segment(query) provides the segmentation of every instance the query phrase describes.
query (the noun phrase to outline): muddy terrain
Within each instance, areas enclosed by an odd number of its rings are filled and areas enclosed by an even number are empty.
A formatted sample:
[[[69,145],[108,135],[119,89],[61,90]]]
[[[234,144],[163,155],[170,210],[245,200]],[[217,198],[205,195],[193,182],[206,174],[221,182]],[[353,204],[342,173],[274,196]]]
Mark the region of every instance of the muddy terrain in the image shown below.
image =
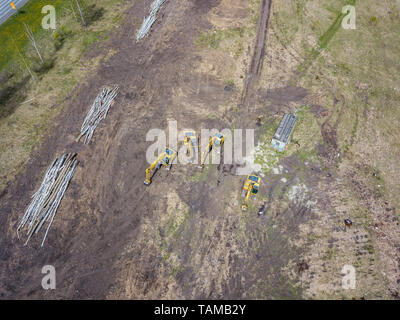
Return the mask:
[[[190,222],[199,228],[199,217],[210,219],[216,212],[215,204],[222,206],[210,188],[194,184],[178,185],[183,183],[178,167],[167,175],[164,171],[156,176],[150,189],[143,186],[144,171],[147,166],[145,155],[148,144],[145,139],[146,133],[152,128],[166,129],[168,119],[177,120],[180,128],[189,127],[199,130],[201,126],[213,128],[224,128],[228,125],[222,121],[208,119],[206,114],[231,96],[224,89],[224,84],[216,80],[207,82],[207,92],[196,93],[196,100],[187,106],[186,97],[179,98],[184,101],[174,101],[174,92],[179,89],[192,90],[185,84],[193,78],[196,83],[201,82],[194,69],[198,59],[193,43],[200,30],[210,28],[205,17],[210,10],[218,5],[218,1],[193,1],[171,2],[163,9],[151,35],[151,41],[147,39],[138,44],[133,41],[136,29],[128,21],[134,19],[141,20],[144,10],[142,1],[137,1],[126,13],[126,25],[114,34],[114,38],[108,45],[119,49],[87,83],[83,83],[72,92],[68,110],[59,116],[54,135],[49,136],[45,144],[30,160],[25,173],[3,194],[1,204],[2,234],[1,253],[3,267],[1,271],[3,298],[106,298],[119,280],[120,274],[128,267],[137,269],[131,280],[144,297],[164,297],[156,277],[162,276],[163,258],[155,248],[146,248],[141,241],[143,237],[141,227],[146,222],[156,228],[159,217],[167,207],[173,190],[168,191],[172,184],[178,191],[176,198],[181,193],[191,203],[202,203],[201,210],[191,211]],[[14,226],[29,201],[24,195],[33,193],[51,158],[66,150],[78,152],[80,164],[58,213],[58,222],[49,236],[47,246],[41,249],[38,242],[33,241],[26,248],[16,237]],[[99,89],[106,84],[119,84],[121,88],[118,100],[109,116],[99,129],[93,142],[88,148],[75,142],[75,133],[79,132],[80,124],[87,109]],[[57,294],[50,294],[40,289],[41,267],[46,264],[53,264],[57,271]],[[237,274],[229,286],[217,294],[240,298],[241,292],[234,281],[240,274],[240,265],[237,261],[233,267]],[[194,269],[176,277],[186,284],[195,298],[206,294],[197,291],[202,287],[187,283],[196,274]],[[190,243],[194,239],[189,240],[182,249],[186,254],[186,259],[192,259]],[[132,244],[138,249],[126,255],[126,247]],[[196,230],[199,237],[204,233],[200,230]],[[190,263],[183,260],[182,265],[188,264],[190,270]],[[122,298],[125,293],[118,290]]]
[[[276,54],[279,31],[269,29],[273,13],[278,11],[280,2],[264,0],[253,6],[254,1],[236,0],[183,0],[165,2],[149,36],[136,44],[135,37],[138,26],[149,6],[149,1],[134,1],[127,6],[122,26],[113,31],[103,48],[92,47],[83,59],[92,59],[111,49],[116,51],[107,59],[103,59],[95,73],[75,87],[69,96],[67,107],[59,115],[44,143],[34,151],[24,169],[0,196],[0,299],[288,299],[341,297],[341,267],[353,259],[335,260],[335,254],[351,251],[352,257],[370,258],[369,239],[377,236],[363,230],[370,222],[357,217],[351,230],[344,228],[343,219],[354,215],[340,199],[352,199],[381,221],[378,213],[389,215],[380,227],[390,228],[390,248],[396,248],[398,223],[389,200],[379,194],[359,172],[373,169],[350,165],[340,166],[342,148],[337,130],[343,122],[342,113],[347,102],[344,96],[323,84],[324,92],[320,101],[314,87],[306,88],[306,82],[292,82],[299,59],[289,46],[287,62],[276,62],[285,78],[266,83],[265,73],[275,72],[269,64]],[[245,177],[236,175],[237,164],[207,165],[202,171],[195,165],[173,165],[171,171],[161,170],[154,176],[152,184],[145,188],[146,151],[152,142],[145,141],[149,129],[159,128],[168,131],[169,121],[177,121],[178,129],[255,129],[255,145],[268,138],[284,112],[294,112],[306,104],[311,106],[299,123],[300,129],[291,142],[290,154],[278,155],[264,172],[258,198],[245,214],[240,210],[241,192]],[[44,247],[40,247],[41,237],[35,237],[24,247],[24,233],[18,239],[15,228],[53,158],[65,152],[78,152],[79,165],[58,211]],[[86,146],[75,141],[88,108],[103,85],[120,85],[119,94],[106,119],[99,125],[90,144]],[[245,44],[236,57],[227,51],[199,47],[199,37],[213,33],[215,28],[239,28],[255,18],[254,32],[242,39]],[[399,266],[391,265],[384,270],[391,270],[384,289],[379,284],[369,297],[396,298]],[[380,264],[368,261],[369,274],[361,287],[349,295],[359,299],[369,284],[381,281]],[[41,267],[54,264],[57,274],[57,290],[42,290]],[[393,252],[382,239],[380,243],[383,257],[390,256],[395,262],[400,252]],[[320,140],[309,144],[299,135],[308,131]],[[266,206],[266,214],[258,217],[257,210],[262,203]],[[259,126],[256,119],[263,115],[263,125]],[[308,125],[306,115],[315,120]],[[232,68],[233,82],[227,75]],[[350,251],[348,241],[355,241]]]

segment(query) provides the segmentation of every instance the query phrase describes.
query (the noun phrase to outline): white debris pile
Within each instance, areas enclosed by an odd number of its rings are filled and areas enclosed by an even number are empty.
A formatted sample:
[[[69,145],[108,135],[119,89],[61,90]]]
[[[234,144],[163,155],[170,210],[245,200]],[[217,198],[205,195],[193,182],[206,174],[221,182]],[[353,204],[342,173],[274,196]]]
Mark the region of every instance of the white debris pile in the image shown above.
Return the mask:
[[[278,166],[272,169],[273,174],[278,175],[282,173],[284,168],[283,167],[282,165],[278,165]]]
[[[58,159],[56,158],[50,166],[47,171],[40,187],[32,197],[32,200],[29,206],[25,212],[17,228],[17,232],[27,226],[28,239],[26,240],[25,245],[28,243],[33,234],[37,234],[45,223],[48,222],[48,224],[41,246],[43,246],[49,230],[64,194],[73,175],[78,162],[76,158],[76,153],[67,153]]]
[[[259,174],[262,178],[265,174],[264,173],[269,171],[279,162],[279,158],[276,156],[276,152],[272,149],[271,149],[267,143],[258,143],[256,147],[249,152],[246,157],[243,158],[246,164],[244,168],[238,168],[238,170],[247,169],[248,174],[255,172]],[[246,174],[243,172],[239,174]]]
[[[118,92],[119,87],[115,85],[114,90],[108,87],[104,88],[100,94],[96,98],[83,123],[81,128],[81,132],[77,140],[78,142],[83,135],[84,137],[84,144],[88,144],[92,137],[94,132],[101,120],[105,119],[112,103]]]
[[[145,17],[141,26],[137,33],[136,39],[137,43],[139,41],[146,36],[152,26],[156,20],[158,11],[162,5],[166,0],[156,0],[151,4],[151,8],[149,16]]]
[[[309,191],[306,185],[304,184],[298,184],[300,185],[295,185],[291,187],[288,193],[288,198],[289,196],[290,201],[294,202],[295,204],[302,205],[310,209],[316,204],[316,201],[311,201],[310,198]]]

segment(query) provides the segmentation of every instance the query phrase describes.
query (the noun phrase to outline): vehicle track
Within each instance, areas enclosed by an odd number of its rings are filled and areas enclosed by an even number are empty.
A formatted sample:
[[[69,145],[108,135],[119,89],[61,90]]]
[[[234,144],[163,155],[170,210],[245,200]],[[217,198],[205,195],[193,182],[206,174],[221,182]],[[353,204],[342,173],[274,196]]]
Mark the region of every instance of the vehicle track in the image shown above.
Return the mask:
[[[250,111],[251,107],[254,103],[255,99],[254,98],[255,85],[261,73],[264,58],[265,54],[266,38],[267,34],[272,0],[263,0],[261,6],[260,15],[258,21],[257,32],[254,50],[249,72],[246,81],[244,89],[242,94],[241,101],[241,105],[242,109],[247,109],[247,111]]]
[[[0,298],[58,299],[151,298],[224,298],[231,299],[273,297],[278,296],[297,297],[285,281],[282,287],[264,289],[258,280],[268,277],[280,284],[284,274],[274,272],[281,269],[292,259],[297,259],[297,252],[288,252],[286,239],[294,237],[296,220],[288,230],[289,234],[281,234],[281,228],[269,229],[268,225],[260,225],[257,218],[243,226],[241,209],[232,201],[242,186],[241,180],[230,177],[231,167],[220,165],[218,172],[215,167],[202,177],[184,181],[196,175],[195,168],[174,168],[171,172],[159,171],[149,189],[143,186],[144,171],[148,164],[144,156],[150,143],[146,139],[146,132],[153,128],[167,129],[169,119],[177,120],[179,128],[192,127],[197,131],[202,127],[223,128],[228,125],[225,119],[211,119],[208,115],[229,98],[222,81],[211,81],[207,91],[199,92],[196,97],[174,94],[175,89],[190,93],[191,83],[198,81],[200,75],[194,71],[193,62],[199,53],[193,44],[200,33],[211,29],[206,14],[219,4],[219,0],[188,0],[168,3],[149,36],[137,45],[131,39],[137,28],[128,21],[140,21],[147,10],[142,1],[135,1],[126,13],[126,23],[111,36],[106,48],[120,48],[108,59],[101,63],[96,73],[73,90],[69,103],[56,122],[59,124],[46,139],[46,143],[33,155],[24,172],[10,187],[0,201]],[[56,221],[45,248],[38,249],[36,238],[25,248],[15,235],[14,227],[49,162],[64,149],[78,152],[81,163],[61,204]],[[88,147],[76,143],[74,134],[79,131],[81,123],[100,86],[111,83],[121,84],[121,91],[109,115],[97,130],[92,143]],[[250,70],[259,75],[262,67],[270,1],[264,1],[256,52]],[[42,290],[40,285],[42,278],[41,267],[50,263],[57,269],[57,290]],[[189,209],[187,218],[175,232],[169,230],[169,221],[175,221],[175,216],[166,219],[176,205]],[[258,247],[269,252],[268,258],[256,258]],[[251,82],[249,89],[255,91],[256,82]],[[177,195],[172,200],[170,205],[168,195]],[[192,113],[193,107],[202,112]]]

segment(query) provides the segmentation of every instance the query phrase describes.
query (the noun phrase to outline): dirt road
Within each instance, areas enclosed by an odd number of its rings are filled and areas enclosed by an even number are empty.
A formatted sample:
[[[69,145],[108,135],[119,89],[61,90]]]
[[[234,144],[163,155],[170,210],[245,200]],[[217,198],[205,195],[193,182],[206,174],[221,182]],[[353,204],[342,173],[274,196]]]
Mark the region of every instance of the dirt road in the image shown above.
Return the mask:
[[[144,138],[150,128],[166,128],[166,119],[173,117],[184,124],[192,125],[192,116],[184,110],[177,112],[178,108],[171,103],[172,90],[183,82],[185,73],[190,73],[192,42],[198,28],[208,28],[203,17],[218,1],[186,1],[183,6],[172,1],[165,5],[150,37],[137,45],[133,39],[138,25],[133,26],[131,21],[141,21],[143,13],[148,11],[142,1],[136,1],[127,12],[123,29],[117,29],[108,45],[109,48],[119,48],[118,52],[102,65],[88,83],[82,83],[71,93],[69,106],[58,119],[58,124],[43,146],[30,160],[25,171],[1,198],[1,269],[2,297],[13,298],[39,298],[47,295],[40,287],[41,267],[45,264],[55,264],[59,286],[55,297],[82,298],[105,298],[113,280],[113,262],[120,253],[127,242],[135,239],[140,221],[151,215],[158,202],[157,195],[143,187],[144,170],[147,164],[144,157],[148,144]],[[29,195],[33,193],[51,159],[65,150],[78,152],[80,164],[57,215],[58,222],[50,232],[47,245],[41,249],[35,241],[25,248],[16,237],[14,226],[29,202]],[[88,148],[73,141],[89,105],[104,84],[118,84],[122,87],[119,96],[109,115],[97,132],[93,142]],[[96,51],[92,49],[91,54],[95,55]]]
[[[242,94],[241,106],[247,110],[245,111],[249,111],[254,104],[254,96],[255,84],[261,73],[265,52],[266,40],[272,0],[263,0],[261,6],[260,15],[258,20],[256,40],[255,42],[253,55],[247,79],[244,90]]]
[[[169,120],[176,120],[180,129],[221,128],[231,127],[224,117],[210,117],[219,107],[232,99],[232,93],[224,89],[225,83],[216,77],[206,76],[199,69],[202,60],[194,43],[199,34],[211,28],[206,16],[222,2],[217,0],[189,0],[185,1],[168,1],[163,7],[149,37],[136,44],[135,33],[147,9],[142,1],[135,1],[126,13],[123,27],[115,30],[105,49],[119,48],[110,58],[102,62],[96,74],[75,88],[63,113],[59,116],[53,132],[38,151],[34,153],[25,170],[1,197],[0,237],[0,298],[95,299],[108,298],[252,298],[300,297],[298,290],[294,290],[290,281],[286,281],[283,268],[291,260],[296,260],[300,252],[288,250],[290,239],[296,236],[297,228],[300,223],[312,218],[310,210],[293,206],[283,209],[278,218],[268,217],[243,216],[239,205],[233,201],[243,181],[222,168],[222,173],[212,166],[200,174],[191,166],[176,166],[169,172],[159,171],[149,188],[143,186],[144,173],[147,166],[145,155],[150,142],[146,142],[146,133],[153,128],[167,129]],[[40,238],[32,239],[26,248],[16,235],[15,227],[50,162],[56,156],[66,151],[77,152],[80,163],[60,207],[45,246],[40,249]],[[106,120],[99,126],[89,147],[76,143],[75,138],[86,112],[102,85],[120,84],[120,93]],[[263,1],[255,50],[250,69],[251,77],[244,94],[244,101],[248,101],[255,80],[261,69],[271,1]],[[57,272],[57,290],[47,292],[41,288],[41,268],[48,264],[54,265]],[[272,196],[274,191],[287,187],[272,179],[266,179],[261,192]],[[295,159],[291,159],[293,175],[299,167]],[[93,47],[86,58],[94,57],[99,52]]]

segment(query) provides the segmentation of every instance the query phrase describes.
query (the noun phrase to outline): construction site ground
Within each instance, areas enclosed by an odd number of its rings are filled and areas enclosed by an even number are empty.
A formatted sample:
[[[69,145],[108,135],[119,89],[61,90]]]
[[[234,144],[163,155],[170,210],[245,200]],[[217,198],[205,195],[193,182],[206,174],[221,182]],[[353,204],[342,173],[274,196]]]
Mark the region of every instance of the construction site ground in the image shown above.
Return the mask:
[[[82,58],[82,62],[100,59],[95,71],[75,85],[42,143],[35,148],[21,170],[0,194],[0,299],[233,299],[397,299],[400,293],[399,173],[400,169],[399,121],[400,113],[395,107],[400,98],[397,87],[400,73],[393,64],[398,46],[398,31],[391,31],[390,26],[399,16],[398,4],[378,4],[371,0],[357,1],[357,30],[331,29],[345,1],[241,0],[166,0],[148,37],[136,44],[135,34],[150,5],[149,1],[120,2],[125,8],[121,22],[101,46],[92,45]],[[167,131],[169,121],[177,121],[178,129],[255,129],[255,161],[261,168],[261,186],[256,201],[251,201],[247,213],[241,211],[241,190],[246,176],[237,176],[235,164],[207,165],[201,172],[195,165],[174,165],[170,171],[159,170],[148,187],[144,186],[147,149],[152,142],[146,141],[146,132],[157,127]],[[40,247],[41,237],[35,237],[24,247],[24,233],[17,236],[15,228],[49,165],[55,157],[66,152],[78,152],[79,165],[58,211],[44,247]],[[103,85],[120,85],[119,94],[106,119],[99,125],[90,144],[84,145],[75,141],[86,112]],[[298,120],[288,149],[282,154],[270,148],[270,140],[284,112],[297,114]],[[42,290],[43,265],[54,265],[57,273],[57,290]],[[344,265],[355,266],[357,278],[356,289],[345,290],[342,285]],[[266,203],[266,214],[258,217],[257,208]],[[343,220],[350,217],[354,224],[346,230]],[[257,126],[257,118],[261,114],[262,124]]]

